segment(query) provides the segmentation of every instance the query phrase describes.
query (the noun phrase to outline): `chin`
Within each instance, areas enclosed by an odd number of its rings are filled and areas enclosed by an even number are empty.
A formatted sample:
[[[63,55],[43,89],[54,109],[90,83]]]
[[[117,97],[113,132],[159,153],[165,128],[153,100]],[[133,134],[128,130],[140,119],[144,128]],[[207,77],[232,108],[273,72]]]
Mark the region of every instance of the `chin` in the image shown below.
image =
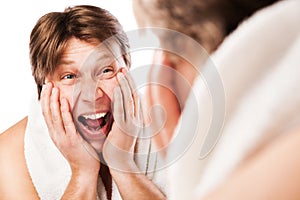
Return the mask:
[[[99,141],[91,141],[89,142],[92,147],[93,147],[97,154],[103,153],[102,152],[103,147],[105,140],[106,139]]]

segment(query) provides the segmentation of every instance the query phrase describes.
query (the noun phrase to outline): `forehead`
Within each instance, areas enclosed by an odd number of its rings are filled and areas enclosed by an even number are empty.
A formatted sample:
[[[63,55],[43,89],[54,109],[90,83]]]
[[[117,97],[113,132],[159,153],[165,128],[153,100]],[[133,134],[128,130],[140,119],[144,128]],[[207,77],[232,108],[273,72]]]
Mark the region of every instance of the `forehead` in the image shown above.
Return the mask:
[[[93,63],[98,63],[108,64],[114,62],[119,62],[124,59],[123,58],[120,46],[114,41],[110,41],[89,43],[85,41],[77,39],[78,38],[71,38],[67,43],[66,47],[61,56],[60,60],[58,64],[60,65],[63,64],[76,63],[76,65],[84,66],[88,64],[89,65]]]

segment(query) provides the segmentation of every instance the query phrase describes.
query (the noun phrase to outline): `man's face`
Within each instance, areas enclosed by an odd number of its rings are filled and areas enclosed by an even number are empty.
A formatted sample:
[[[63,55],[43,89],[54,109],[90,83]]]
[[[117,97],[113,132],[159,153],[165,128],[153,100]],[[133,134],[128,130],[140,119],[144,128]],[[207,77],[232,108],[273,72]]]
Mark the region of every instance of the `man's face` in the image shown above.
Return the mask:
[[[118,84],[115,76],[117,72],[126,66],[121,56],[119,47],[115,44],[114,44],[108,48],[104,45],[93,45],[77,39],[71,38],[68,42],[67,46],[53,75],[51,76],[47,76],[46,81],[51,81],[60,91],[60,99],[63,97],[68,99],[72,111],[74,122],[79,132],[87,142],[89,142],[95,149],[98,153],[102,151],[103,144],[111,128],[113,121],[112,108],[111,104],[113,96],[114,88]],[[120,59],[115,59],[117,55]]]

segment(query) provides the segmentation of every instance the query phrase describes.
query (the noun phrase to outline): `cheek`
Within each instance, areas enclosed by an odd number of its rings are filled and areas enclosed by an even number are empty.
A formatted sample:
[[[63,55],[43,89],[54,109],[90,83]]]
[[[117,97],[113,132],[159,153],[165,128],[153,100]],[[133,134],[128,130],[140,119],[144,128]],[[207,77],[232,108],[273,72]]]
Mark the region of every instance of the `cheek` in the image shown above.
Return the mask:
[[[68,86],[60,84],[54,83],[54,86],[58,88],[60,92],[60,99],[64,98],[67,99],[72,110],[73,105],[74,93],[73,94],[74,88],[73,86]]]
[[[183,65],[176,69],[180,76],[176,76],[174,79],[174,83],[176,88],[176,92],[178,93],[178,97],[181,102],[184,103],[186,100],[188,96],[192,86],[195,78],[198,74],[196,69],[192,66],[187,64],[185,65]]]
[[[115,87],[119,84],[118,83],[116,79],[117,78],[113,78],[109,80],[102,84],[101,88],[111,100],[113,100],[113,96]]]
[[[185,81],[186,81],[191,85],[192,85],[195,78],[199,73],[198,72],[195,68],[196,67],[194,67],[188,63],[184,61],[180,63],[180,66],[176,67],[176,69],[175,70],[181,75],[184,80]],[[179,80],[175,80],[175,81],[180,82]]]

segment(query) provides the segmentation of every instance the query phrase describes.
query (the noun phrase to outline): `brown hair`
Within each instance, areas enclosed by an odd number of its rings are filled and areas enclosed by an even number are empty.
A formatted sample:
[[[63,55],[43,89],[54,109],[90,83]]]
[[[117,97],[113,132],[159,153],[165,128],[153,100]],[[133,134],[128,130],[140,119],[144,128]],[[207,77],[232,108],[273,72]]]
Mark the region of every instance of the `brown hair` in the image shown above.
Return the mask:
[[[52,12],[45,15],[40,18],[33,29],[30,36],[30,57],[32,68],[32,74],[37,85],[38,93],[38,98],[40,98],[41,89],[47,75],[52,73],[55,71],[58,62],[66,46],[67,41],[72,37],[74,37],[85,41],[89,43],[100,43],[111,37],[114,37],[121,50],[125,64],[130,68],[129,41],[121,25],[115,17],[106,10],[98,7],[83,5],[80,6],[68,7],[62,12]]]
[[[190,0],[186,1],[180,0],[134,0],[133,3],[134,10],[138,24],[143,27],[151,26],[156,27],[166,28],[180,32],[194,39],[204,47],[208,53],[212,53],[220,45],[224,38],[236,28],[238,24],[259,9],[280,0]],[[164,40],[162,35],[161,42],[170,40]],[[176,43],[176,41],[171,41],[172,43]]]

